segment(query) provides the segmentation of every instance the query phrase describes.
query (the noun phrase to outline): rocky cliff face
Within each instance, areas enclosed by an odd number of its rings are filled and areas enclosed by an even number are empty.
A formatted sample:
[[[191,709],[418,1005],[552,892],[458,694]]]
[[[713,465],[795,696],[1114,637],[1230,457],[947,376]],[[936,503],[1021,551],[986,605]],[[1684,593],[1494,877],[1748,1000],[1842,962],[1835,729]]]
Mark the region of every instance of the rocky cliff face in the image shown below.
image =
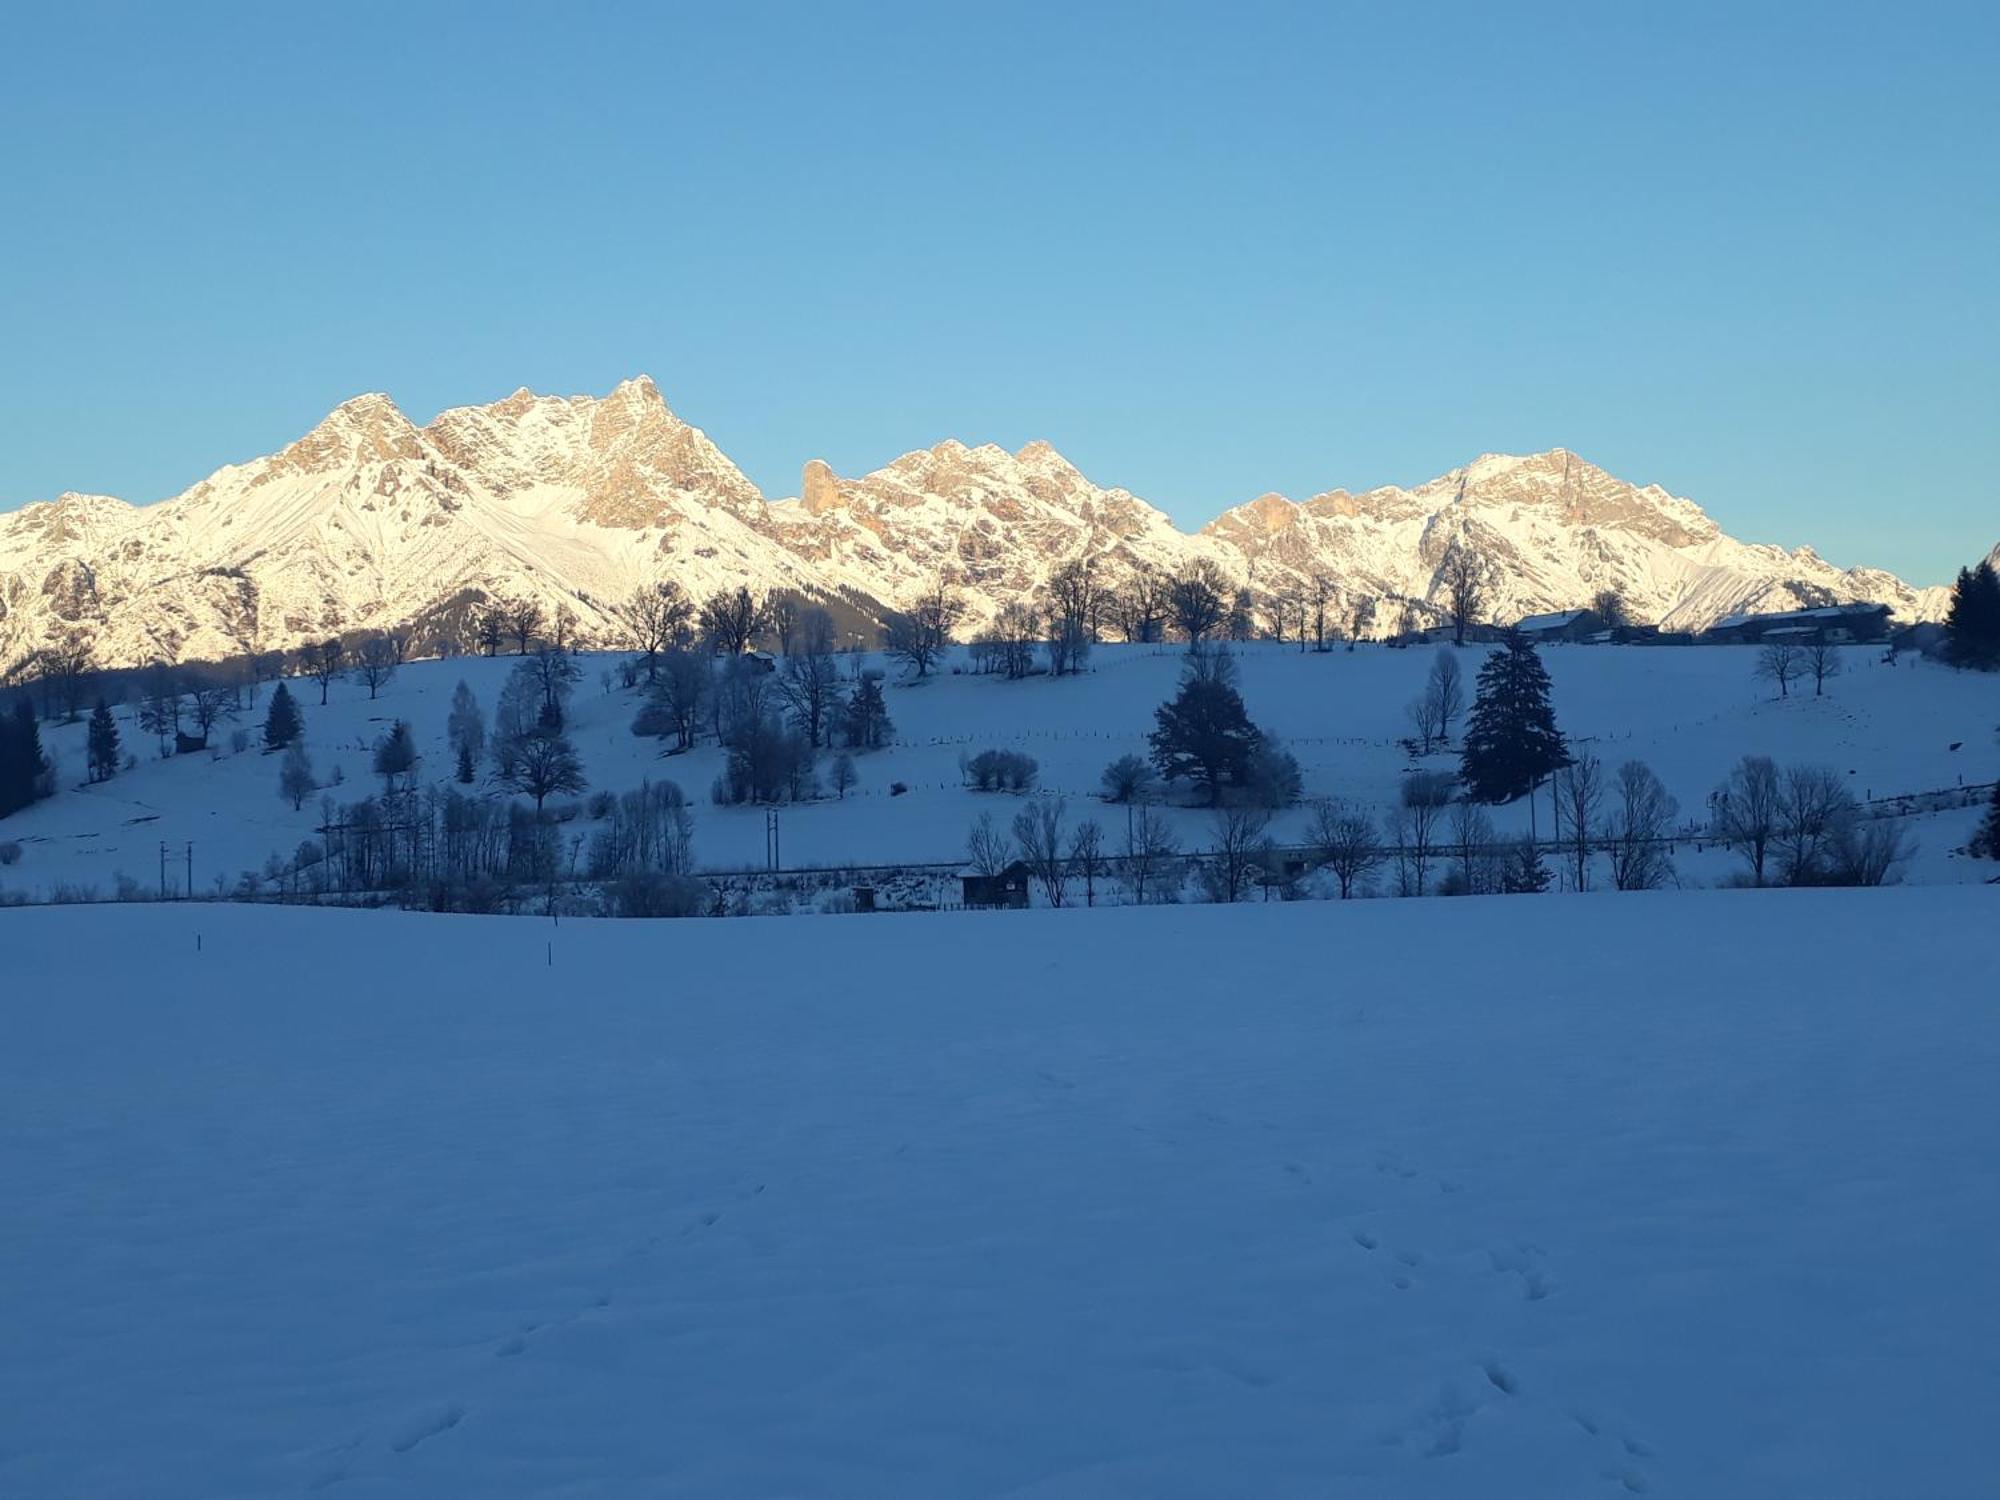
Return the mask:
[[[121,664],[285,648],[334,632],[416,623],[441,636],[461,631],[467,606],[487,596],[526,596],[575,610],[586,633],[611,634],[617,605],[643,580],[672,576],[696,596],[738,583],[846,598],[865,610],[891,608],[943,572],[968,592],[976,624],[1010,600],[1032,596],[1057,563],[1089,556],[1112,584],[1136,568],[1174,570],[1205,559],[1264,601],[1328,581],[1342,615],[1360,597],[1391,601],[1380,621],[1392,625],[1398,601],[1441,602],[1440,564],[1455,547],[1472,548],[1490,563],[1489,615],[1502,619],[1583,602],[1602,587],[1621,589],[1639,617],[1693,629],[1735,610],[1875,598],[1909,619],[1938,616],[1944,597],[1873,569],[1838,570],[1811,553],[1736,542],[1689,501],[1623,481],[1563,450],[1522,457],[1490,455],[1413,489],[1335,490],[1297,501],[1269,493],[1227,512],[1192,536],[1129,491],[1097,487],[1045,442],[1012,451],[949,441],[911,452],[866,476],[844,479],[817,459],[805,467],[799,498],[768,502],[704,433],[674,415],[651,380],[640,376],[601,398],[516,394],[489,405],[452,409],[418,428],[385,395],[356,396],[280,453],[221,469],[175,499],[140,508],[110,497],[69,494],[0,517],[0,670],[71,627],[90,631],[103,661]]]

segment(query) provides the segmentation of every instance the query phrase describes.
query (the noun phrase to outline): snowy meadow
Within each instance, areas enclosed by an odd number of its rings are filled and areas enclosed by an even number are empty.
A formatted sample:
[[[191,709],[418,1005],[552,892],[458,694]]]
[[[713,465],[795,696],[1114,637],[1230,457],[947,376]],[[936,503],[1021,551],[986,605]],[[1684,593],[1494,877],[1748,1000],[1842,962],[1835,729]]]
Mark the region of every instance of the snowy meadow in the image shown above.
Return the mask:
[[[1993,1175],[1992,889],[1654,893],[1579,904],[1511,898],[623,924],[181,904],[0,913],[13,977],[0,1013],[0,1176],[15,1207],[0,1228],[0,1493],[25,1496],[1528,1496],[1871,1497],[1978,1493],[1990,1473],[2000,1202]]]

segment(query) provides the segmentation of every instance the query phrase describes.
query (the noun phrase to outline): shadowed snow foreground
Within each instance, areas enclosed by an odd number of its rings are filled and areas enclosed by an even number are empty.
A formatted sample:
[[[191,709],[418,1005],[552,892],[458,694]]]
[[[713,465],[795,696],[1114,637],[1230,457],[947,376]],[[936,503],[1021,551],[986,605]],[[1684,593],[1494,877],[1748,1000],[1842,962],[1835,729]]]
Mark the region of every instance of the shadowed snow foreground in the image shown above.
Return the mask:
[[[208,906],[0,912],[11,979],[0,1001],[0,1318],[0,1493],[25,1496],[1220,1496],[1967,1495],[1991,1478],[2000,1225],[1990,1084],[2000,1069],[1992,939],[2000,893],[1977,887],[749,921],[584,924]]]

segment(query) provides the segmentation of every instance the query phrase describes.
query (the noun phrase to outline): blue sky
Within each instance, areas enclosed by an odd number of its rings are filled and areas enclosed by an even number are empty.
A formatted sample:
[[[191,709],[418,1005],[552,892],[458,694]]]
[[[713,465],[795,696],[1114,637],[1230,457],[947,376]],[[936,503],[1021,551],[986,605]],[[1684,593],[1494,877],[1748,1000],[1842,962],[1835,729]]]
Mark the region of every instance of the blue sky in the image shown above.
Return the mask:
[[[643,369],[771,495],[792,494],[808,457],[857,473],[947,436],[1013,445],[1046,436],[1099,483],[1126,485],[1191,525],[1256,494],[1420,481],[1483,452],[1568,446],[1621,475],[1695,497],[1732,531],[1937,581],[2000,538],[2000,25],[1991,6],[593,6],[147,6],[18,8],[0,73],[0,509],[75,487],[150,501],[297,436],[346,395],[385,389],[415,418],[514,390],[600,391]]]

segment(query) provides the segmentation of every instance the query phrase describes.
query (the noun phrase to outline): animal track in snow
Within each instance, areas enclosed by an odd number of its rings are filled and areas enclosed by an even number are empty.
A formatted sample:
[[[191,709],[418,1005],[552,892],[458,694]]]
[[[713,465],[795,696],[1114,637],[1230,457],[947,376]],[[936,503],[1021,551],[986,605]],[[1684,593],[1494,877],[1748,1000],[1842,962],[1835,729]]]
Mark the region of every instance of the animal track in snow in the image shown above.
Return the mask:
[[[1557,1290],[1557,1282],[1542,1268],[1543,1253],[1539,1247],[1528,1243],[1520,1243],[1510,1249],[1489,1250],[1489,1260],[1497,1273],[1511,1274],[1519,1278],[1524,1298],[1530,1301],[1542,1301]]]
[[[457,1404],[451,1404],[406,1422],[390,1440],[391,1449],[398,1453],[407,1453],[422,1443],[455,1427],[463,1420],[466,1414],[465,1408]]]

